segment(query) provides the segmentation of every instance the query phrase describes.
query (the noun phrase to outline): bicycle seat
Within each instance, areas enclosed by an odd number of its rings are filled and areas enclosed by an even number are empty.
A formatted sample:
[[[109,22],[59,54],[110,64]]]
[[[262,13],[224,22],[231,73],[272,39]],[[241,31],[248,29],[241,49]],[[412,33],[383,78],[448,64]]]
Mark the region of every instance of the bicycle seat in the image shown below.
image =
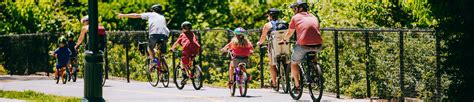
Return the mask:
[[[317,52],[315,51],[309,51],[311,52],[307,52],[306,55],[309,56],[313,57],[316,56]]]
[[[238,66],[246,66],[246,63],[239,63]]]

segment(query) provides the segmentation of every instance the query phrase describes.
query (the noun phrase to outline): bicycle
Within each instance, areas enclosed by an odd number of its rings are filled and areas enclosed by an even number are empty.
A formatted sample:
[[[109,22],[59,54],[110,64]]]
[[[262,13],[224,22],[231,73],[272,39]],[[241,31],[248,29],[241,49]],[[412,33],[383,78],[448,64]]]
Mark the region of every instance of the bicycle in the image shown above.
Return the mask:
[[[247,73],[246,73],[241,69],[245,69],[247,65],[247,64],[242,62],[237,65],[239,66],[235,66],[234,71],[233,77],[233,81],[231,85],[230,86],[230,92],[231,96],[233,96],[235,95],[235,91],[237,86],[239,87],[240,96],[243,97],[245,97],[247,93],[248,85],[249,79],[248,81]],[[232,57],[233,55],[231,51],[232,50],[228,50],[227,52],[229,57],[230,57],[232,61]],[[245,57],[236,57],[233,59],[248,59]]]
[[[186,83],[188,78],[190,79],[191,79],[193,86],[195,90],[200,90],[203,86],[203,78],[202,71],[201,67],[197,65],[193,65],[194,58],[197,56],[192,56],[190,61],[189,65],[185,66],[187,68],[182,68],[180,63],[179,63],[173,70],[174,77],[173,75],[174,82],[176,86],[179,90],[183,89]],[[179,56],[183,55],[180,53],[182,52],[177,51],[173,51],[174,55]],[[181,80],[179,83],[178,80]],[[195,67],[190,67],[193,66]],[[186,76],[187,78],[185,78]],[[181,64],[181,61],[180,62]]]
[[[304,62],[300,63],[299,68],[300,76],[300,85],[299,87],[300,91],[294,91],[296,90],[290,88],[289,92],[291,97],[295,100],[299,100],[301,98],[303,91],[304,86],[307,85],[311,97],[313,101],[317,101],[317,102],[321,101],[321,99],[323,92],[324,87],[323,85],[324,81],[322,69],[317,61],[317,52],[315,51],[311,51],[307,53],[306,53],[304,58]],[[291,87],[295,87],[295,80],[294,81],[293,77],[290,83]],[[319,90],[319,94],[312,91]],[[319,47],[322,45],[317,45],[315,46],[311,46],[314,47]],[[316,97],[315,94],[318,94]]]
[[[267,37],[270,42],[268,44],[267,48],[271,49],[270,50],[269,54],[270,52],[272,55],[272,57],[276,57],[276,59],[275,61],[277,62],[276,67],[276,75],[277,75],[276,79],[277,83],[276,81],[277,86],[273,86],[273,82],[271,80],[270,82],[272,87],[274,91],[278,92],[281,85],[282,91],[287,94],[290,88],[290,82],[287,80],[290,79],[289,70],[289,60],[290,48],[288,43],[287,43],[283,45],[278,43],[284,38],[284,37],[286,33],[286,30],[279,30],[274,33],[268,34],[268,36]]]
[[[69,77],[68,81],[71,81],[71,78],[73,82],[76,82],[77,79],[78,65],[77,57],[73,57],[71,58],[70,59],[70,65],[69,63],[70,69],[71,75]]]
[[[161,55],[157,58],[153,59],[154,66],[152,66],[151,65],[151,60],[148,56],[148,54],[144,54],[146,58],[145,63],[146,63],[143,67],[143,68],[145,71],[146,77],[151,86],[155,87],[161,82],[164,87],[168,87],[169,83],[169,75],[168,66],[166,62],[165,57],[163,54],[160,53],[162,52],[156,49],[153,49],[155,55]],[[146,45],[144,46],[148,46],[148,42],[139,42],[139,46]],[[151,68],[149,67],[151,66]]]
[[[68,68],[67,66],[63,66],[65,67],[62,67],[58,70],[57,68],[56,73],[55,80],[56,78],[56,83],[57,85],[60,81],[61,80],[63,84],[66,84],[68,79],[66,78],[69,78],[70,74],[69,76],[70,72],[69,73]],[[64,73],[65,72],[67,73]]]

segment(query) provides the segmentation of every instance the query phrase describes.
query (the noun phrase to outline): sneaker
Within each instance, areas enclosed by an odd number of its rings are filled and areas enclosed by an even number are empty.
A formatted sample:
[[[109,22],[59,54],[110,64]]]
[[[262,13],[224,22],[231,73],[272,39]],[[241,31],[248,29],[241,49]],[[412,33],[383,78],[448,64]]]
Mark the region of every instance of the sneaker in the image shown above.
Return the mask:
[[[181,85],[185,85],[188,79],[189,78],[183,78],[182,82],[181,80]]]
[[[297,87],[295,86],[292,91],[294,92],[292,93],[299,93],[301,91],[300,87]]]
[[[229,89],[230,89],[233,84],[234,81],[228,81],[228,85],[227,85]]]

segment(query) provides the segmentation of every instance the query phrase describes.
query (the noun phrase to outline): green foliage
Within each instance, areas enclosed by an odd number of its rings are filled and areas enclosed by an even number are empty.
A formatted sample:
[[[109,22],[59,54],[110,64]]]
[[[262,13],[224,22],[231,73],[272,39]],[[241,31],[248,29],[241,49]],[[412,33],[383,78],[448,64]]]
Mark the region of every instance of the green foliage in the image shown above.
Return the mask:
[[[364,34],[359,32],[339,32],[339,49],[341,93],[350,97],[361,98],[366,97],[366,71],[365,62],[369,63],[372,96],[383,98],[393,98],[401,95],[399,83],[399,38],[398,33],[369,32],[371,56],[365,56],[365,49]],[[385,2],[332,2],[322,1],[314,4],[311,8],[310,12],[319,17],[322,27],[349,28],[429,28],[436,27],[438,23],[431,14],[430,4],[426,2],[409,3]],[[247,29],[260,28],[267,22],[264,12],[271,7],[282,9],[283,13],[281,17],[284,21],[289,21],[293,13],[287,6],[293,2],[287,1],[274,1],[267,3],[262,3],[235,1],[204,1],[198,0],[192,1],[170,0],[166,2],[159,2],[164,6],[165,16],[171,23],[167,26],[171,29],[178,29],[182,21],[189,21],[193,23],[193,28],[202,30],[208,28],[235,28],[240,26]],[[86,4],[84,0],[78,3],[47,3],[40,5],[17,3],[1,3],[0,7],[5,7],[0,16],[1,22],[0,34],[10,33],[55,32],[72,31],[78,34],[81,26],[79,19],[88,13]],[[435,55],[434,38],[433,34],[419,34],[405,33],[405,70],[406,96],[430,99],[434,94]],[[143,67],[146,56],[139,52],[136,41],[146,41],[145,33],[131,34],[127,37],[122,34],[114,33],[109,35],[109,54],[110,76],[126,77],[125,41],[129,41],[130,45],[129,55],[130,59],[130,77],[135,80],[145,81]],[[214,85],[225,86],[228,79],[228,58],[218,50],[226,44],[232,36],[224,31],[203,31],[201,40],[202,50],[202,67],[205,73],[205,82]],[[125,30],[146,30],[146,21],[139,19],[117,19],[116,14],[121,13],[145,13],[151,5],[157,3],[152,1],[143,2],[129,1],[113,2],[99,2],[99,23],[110,31]],[[324,72],[326,90],[332,92],[336,91],[335,87],[334,42],[333,32],[322,32],[325,48],[319,55]],[[258,66],[260,48],[255,47],[255,51],[250,58],[251,63],[248,70],[254,80],[250,86],[254,88],[259,87],[260,73]],[[269,79],[268,58],[264,57],[264,79],[267,85]],[[248,38],[253,42],[257,41],[260,34],[258,30],[249,34]],[[446,90],[450,84],[447,78],[443,77],[442,89]],[[171,62],[171,53],[167,53],[168,62]],[[53,49],[55,45],[50,45],[49,50]],[[79,61],[82,69],[83,61]],[[81,52],[80,59],[84,57]],[[169,46],[173,40],[169,40]]]
[[[39,101],[44,102],[44,101],[67,102],[78,102],[81,100],[80,98],[72,97],[59,96],[55,95],[50,95],[33,91],[29,90],[23,91],[10,91],[0,90],[0,98],[7,98],[23,100],[31,101],[35,102]]]

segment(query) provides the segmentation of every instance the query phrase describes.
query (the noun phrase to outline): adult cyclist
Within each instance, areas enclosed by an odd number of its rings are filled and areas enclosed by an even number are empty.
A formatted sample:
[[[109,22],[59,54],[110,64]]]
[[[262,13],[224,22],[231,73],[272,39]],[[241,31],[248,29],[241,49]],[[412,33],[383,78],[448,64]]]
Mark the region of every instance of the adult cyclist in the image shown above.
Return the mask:
[[[291,6],[295,14],[292,18],[290,23],[288,33],[287,31],[286,37],[279,43],[286,43],[290,38],[295,31],[297,36],[296,37],[297,39],[296,44],[293,48],[293,52],[291,56],[291,72],[293,77],[295,81],[295,88],[292,89],[297,92],[302,90],[299,88],[300,82],[300,73],[298,64],[302,61],[306,53],[313,51],[321,51],[322,49],[323,40],[320,33],[320,29],[319,22],[316,16],[312,15],[313,14],[308,13],[308,4],[304,2],[298,1]]]
[[[288,29],[288,25],[286,22],[279,19],[280,11],[281,10],[274,8],[270,8],[266,13],[268,21],[269,20],[262,28],[262,33],[260,39],[257,43],[258,47],[259,46],[264,43],[269,34],[274,33],[278,30],[284,30]],[[272,50],[271,52],[272,48],[271,44],[268,44],[268,57],[271,59],[269,60],[271,79],[271,83],[272,87],[273,87],[277,86],[276,79],[276,66],[277,64],[276,59],[276,55],[273,55]]]
[[[156,4],[151,7],[151,11],[154,11],[152,12],[148,12],[139,14],[135,13],[125,14],[120,14],[119,13],[118,18],[125,18],[123,17],[130,18],[140,18],[146,20],[147,20],[149,32],[149,43],[148,50],[149,58],[151,59],[155,59],[155,56],[153,50],[154,48],[157,44],[162,47],[159,49],[161,53],[165,53],[167,49],[166,48],[166,43],[170,31],[167,27],[166,19],[165,18],[162,14],[162,6],[158,4]],[[151,65],[150,68],[154,66],[155,65]],[[156,63],[150,62],[151,63],[155,64]],[[160,56],[162,55],[157,55]],[[149,60],[152,61],[154,60]]]
[[[84,16],[81,20],[82,25],[83,23],[83,28],[82,26],[81,31],[77,42],[76,43],[74,48],[77,50],[78,48],[82,43],[83,42],[88,40],[83,40],[86,39],[88,31],[89,31],[89,18],[88,16]],[[98,46],[100,51],[104,51],[105,47],[106,39],[105,41],[106,37],[105,38],[106,34],[106,30],[103,26],[99,25],[98,26],[98,36],[99,34],[98,39],[99,37],[98,42],[99,46]],[[88,49],[86,46],[86,50]]]

